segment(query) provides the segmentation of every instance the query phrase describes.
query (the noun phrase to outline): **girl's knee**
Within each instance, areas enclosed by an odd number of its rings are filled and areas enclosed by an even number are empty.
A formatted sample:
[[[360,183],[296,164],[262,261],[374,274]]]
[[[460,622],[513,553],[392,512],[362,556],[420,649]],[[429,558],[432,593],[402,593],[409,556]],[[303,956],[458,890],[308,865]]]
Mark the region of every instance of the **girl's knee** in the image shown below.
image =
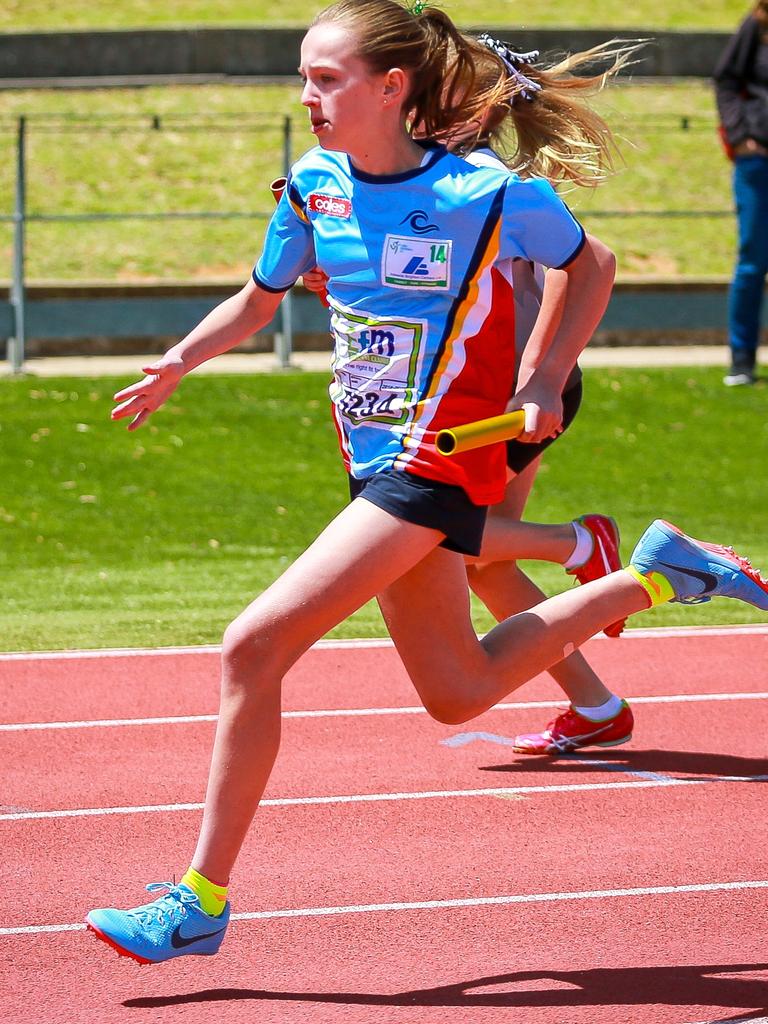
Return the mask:
[[[283,663],[279,644],[258,621],[240,616],[225,629],[222,644],[222,663],[226,677],[233,679],[250,679],[273,676],[277,673],[281,676],[287,668]]]
[[[436,695],[424,701],[424,706],[429,716],[442,725],[451,726],[463,725],[470,721],[479,714],[480,710],[466,700],[459,698],[454,695]]]

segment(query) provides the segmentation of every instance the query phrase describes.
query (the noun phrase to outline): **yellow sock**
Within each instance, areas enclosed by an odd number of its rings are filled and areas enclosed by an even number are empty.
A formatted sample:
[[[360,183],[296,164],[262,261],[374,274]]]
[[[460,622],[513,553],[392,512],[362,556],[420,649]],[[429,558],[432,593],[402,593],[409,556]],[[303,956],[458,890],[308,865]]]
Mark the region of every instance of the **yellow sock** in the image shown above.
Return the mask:
[[[210,916],[220,916],[224,911],[227,898],[227,887],[212,882],[198,872],[194,868],[190,867],[181,880],[181,884],[187,885],[198,897],[202,910]]]
[[[649,608],[670,601],[675,595],[673,588],[666,577],[657,571],[652,571],[646,574],[642,573],[630,564],[625,570],[644,588],[650,600]]]

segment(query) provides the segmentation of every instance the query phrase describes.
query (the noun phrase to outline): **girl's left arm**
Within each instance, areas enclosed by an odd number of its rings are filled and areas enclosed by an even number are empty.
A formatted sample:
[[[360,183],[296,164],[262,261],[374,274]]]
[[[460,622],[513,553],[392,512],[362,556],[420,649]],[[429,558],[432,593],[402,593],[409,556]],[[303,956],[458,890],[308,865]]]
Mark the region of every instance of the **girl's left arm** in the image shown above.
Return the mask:
[[[613,252],[596,238],[587,234],[582,249],[572,262],[565,267],[548,271],[545,276],[541,308],[521,361],[517,390],[511,408],[527,407],[526,430],[520,439],[536,442],[560,432],[562,409],[560,398],[571,371],[601,320],[609,301],[615,274],[616,262]]]

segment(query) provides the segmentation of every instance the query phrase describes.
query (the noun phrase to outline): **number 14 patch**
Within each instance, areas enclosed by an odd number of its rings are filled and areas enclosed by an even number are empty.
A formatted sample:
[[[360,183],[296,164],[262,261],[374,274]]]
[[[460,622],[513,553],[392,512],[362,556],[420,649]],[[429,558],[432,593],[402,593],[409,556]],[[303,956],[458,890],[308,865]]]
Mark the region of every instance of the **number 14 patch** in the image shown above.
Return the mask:
[[[382,277],[383,283],[392,287],[415,289],[432,288],[447,289],[450,285],[450,272],[452,240],[425,239],[391,235],[386,235],[382,264]]]

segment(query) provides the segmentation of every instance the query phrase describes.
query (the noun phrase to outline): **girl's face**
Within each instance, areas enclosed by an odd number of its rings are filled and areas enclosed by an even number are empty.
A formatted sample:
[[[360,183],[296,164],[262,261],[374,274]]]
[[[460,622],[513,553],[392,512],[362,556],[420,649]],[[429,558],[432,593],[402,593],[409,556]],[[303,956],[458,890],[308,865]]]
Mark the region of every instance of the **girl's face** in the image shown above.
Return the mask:
[[[362,148],[371,149],[381,129],[380,120],[382,112],[389,103],[386,74],[372,74],[367,65],[356,53],[355,37],[341,25],[327,22],[311,27],[302,42],[300,71],[304,84],[301,101],[309,110],[312,130],[323,149],[354,153]]]

